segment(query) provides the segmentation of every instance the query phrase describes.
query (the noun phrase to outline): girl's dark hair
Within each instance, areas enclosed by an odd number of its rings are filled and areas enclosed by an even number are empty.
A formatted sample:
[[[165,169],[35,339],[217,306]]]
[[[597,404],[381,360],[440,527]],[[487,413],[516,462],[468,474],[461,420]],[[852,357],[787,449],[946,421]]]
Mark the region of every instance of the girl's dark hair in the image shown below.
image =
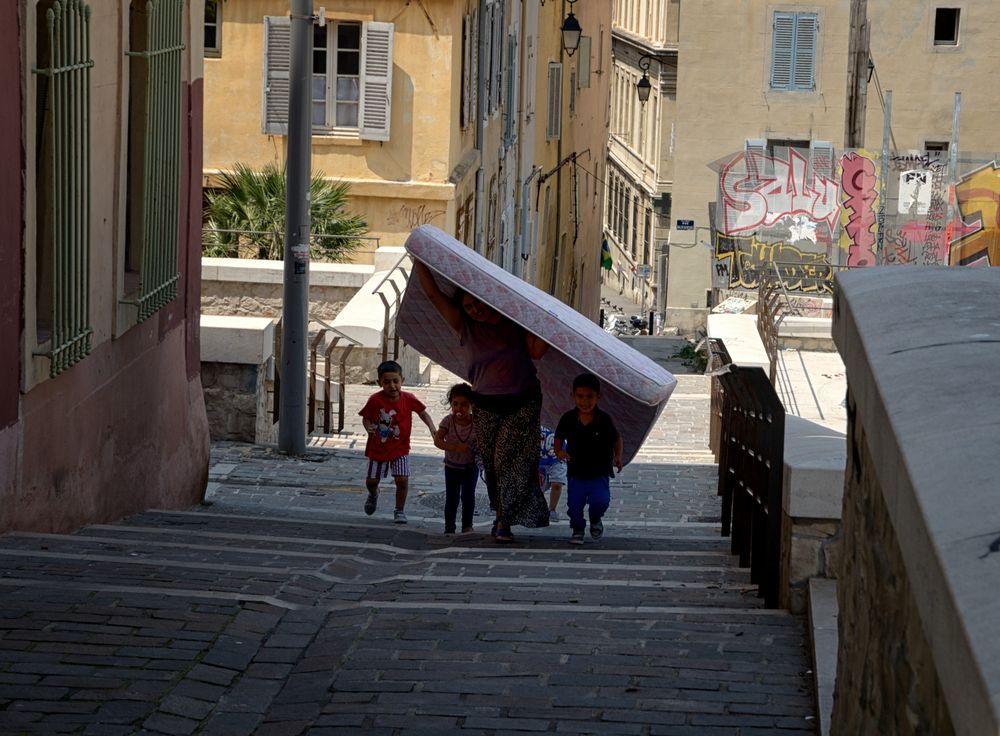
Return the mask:
[[[446,395],[444,404],[449,405],[452,400],[457,397],[466,397],[471,403],[473,399],[473,389],[468,383],[462,382],[451,386]]]

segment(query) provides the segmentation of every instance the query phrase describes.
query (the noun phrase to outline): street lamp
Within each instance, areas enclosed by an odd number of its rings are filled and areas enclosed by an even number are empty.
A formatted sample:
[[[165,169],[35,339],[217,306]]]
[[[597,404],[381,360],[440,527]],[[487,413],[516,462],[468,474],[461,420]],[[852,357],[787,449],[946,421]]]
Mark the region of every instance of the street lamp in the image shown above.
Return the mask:
[[[561,30],[563,48],[566,52],[568,56],[572,56],[577,49],[581,38],[582,28],[572,11],[572,4],[577,0],[567,0],[570,5],[569,13],[562,23]]]
[[[636,90],[640,103],[645,104],[649,97],[652,86],[648,77],[648,71],[652,57],[644,55],[639,58],[638,65],[643,72],[643,77],[636,83]]]

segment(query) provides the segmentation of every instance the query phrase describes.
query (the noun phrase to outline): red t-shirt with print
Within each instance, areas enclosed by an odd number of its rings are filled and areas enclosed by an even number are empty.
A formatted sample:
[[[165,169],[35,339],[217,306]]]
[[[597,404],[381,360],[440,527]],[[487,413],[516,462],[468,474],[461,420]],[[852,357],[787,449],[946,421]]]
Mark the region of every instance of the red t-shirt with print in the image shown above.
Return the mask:
[[[365,454],[369,459],[380,461],[390,461],[409,454],[413,414],[422,412],[427,408],[414,394],[403,391],[396,401],[391,401],[380,391],[372,395],[358,414],[376,426],[376,431],[368,436]]]

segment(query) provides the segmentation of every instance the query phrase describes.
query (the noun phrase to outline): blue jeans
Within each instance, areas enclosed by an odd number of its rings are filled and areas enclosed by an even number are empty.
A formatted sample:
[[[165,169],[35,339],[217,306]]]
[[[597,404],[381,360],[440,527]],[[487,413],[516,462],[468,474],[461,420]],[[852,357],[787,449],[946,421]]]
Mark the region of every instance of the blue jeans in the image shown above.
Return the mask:
[[[582,533],[586,527],[584,516],[584,507],[589,504],[589,517],[591,524],[600,521],[610,505],[610,478],[606,476],[585,480],[577,479],[571,476],[568,480],[567,497],[568,514],[571,527],[573,531]]]
[[[456,517],[459,503],[461,499],[462,511],[462,524],[463,528],[471,527],[475,504],[475,491],[478,479],[478,468],[472,464],[462,468],[445,466],[445,533],[452,533],[456,531]]]

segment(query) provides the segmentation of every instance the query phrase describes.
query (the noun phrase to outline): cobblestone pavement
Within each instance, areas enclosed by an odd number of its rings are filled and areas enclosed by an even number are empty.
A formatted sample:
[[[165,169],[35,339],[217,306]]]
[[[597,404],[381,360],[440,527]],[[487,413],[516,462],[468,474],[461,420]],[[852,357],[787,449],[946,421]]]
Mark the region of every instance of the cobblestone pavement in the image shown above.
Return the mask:
[[[305,458],[288,458],[267,447],[228,443],[214,445],[206,504],[186,511],[141,513],[114,524],[90,525],[74,535],[12,534],[0,537],[0,729],[2,734],[375,734],[507,734],[531,732],[614,734],[812,734],[814,710],[803,619],[764,608],[719,533],[716,469],[707,448],[708,384],[704,376],[679,376],[679,387],[635,462],[614,480],[604,540],[571,547],[566,521],[541,530],[515,529],[517,542],[507,547],[488,539],[489,517],[480,512],[473,535],[443,536],[441,460],[422,425],[416,424],[408,525],[393,525],[389,492],[373,517],[363,515],[363,437],[354,413],[373,387],[352,385],[348,393],[348,432],[313,442]],[[444,385],[413,387],[440,419]]]

